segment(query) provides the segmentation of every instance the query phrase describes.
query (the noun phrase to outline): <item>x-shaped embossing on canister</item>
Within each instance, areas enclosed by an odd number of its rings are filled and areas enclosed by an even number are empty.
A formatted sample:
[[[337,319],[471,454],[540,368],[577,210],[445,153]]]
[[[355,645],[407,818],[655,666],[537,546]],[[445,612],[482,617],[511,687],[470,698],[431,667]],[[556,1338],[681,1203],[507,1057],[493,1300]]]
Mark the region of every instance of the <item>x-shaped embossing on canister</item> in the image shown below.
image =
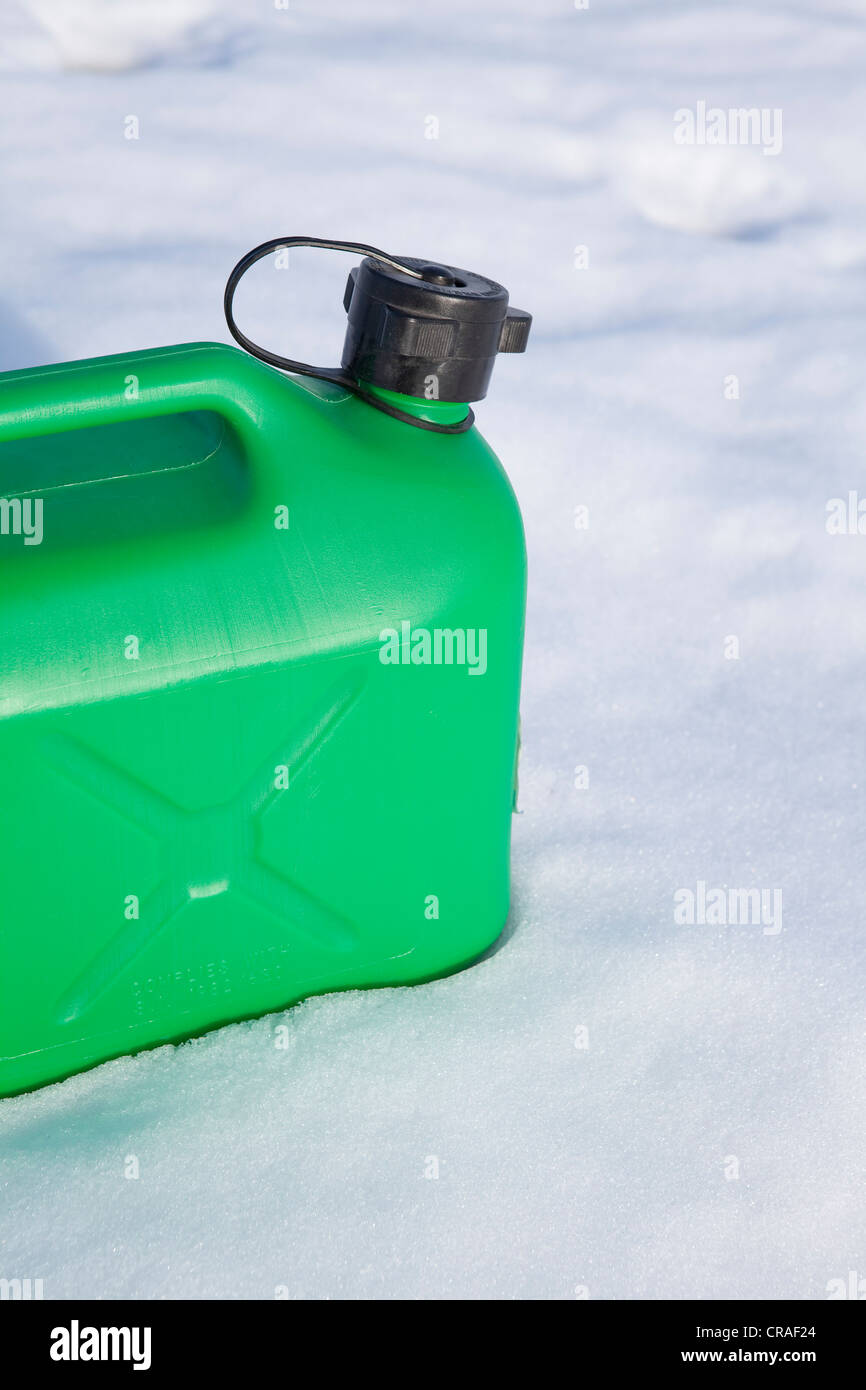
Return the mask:
[[[49,736],[52,765],[74,785],[134,822],[138,827],[161,842],[165,870],[159,885],[141,902],[138,919],[128,920],[64,992],[56,1006],[57,1022],[70,1022],[82,1016],[114,983],[120,974],[191,900],[216,896],[229,890],[322,948],[338,952],[351,950],[357,943],[357,928],[333,908],[263,862],[259,855],[261,817],[287,789],[275,783],[276,766],[288,767],[288,785],[327,740],[354,703],[361,689],[357,679],[332,689],[298,729],[229,801],[190,812],[122,769],[65,735]]]

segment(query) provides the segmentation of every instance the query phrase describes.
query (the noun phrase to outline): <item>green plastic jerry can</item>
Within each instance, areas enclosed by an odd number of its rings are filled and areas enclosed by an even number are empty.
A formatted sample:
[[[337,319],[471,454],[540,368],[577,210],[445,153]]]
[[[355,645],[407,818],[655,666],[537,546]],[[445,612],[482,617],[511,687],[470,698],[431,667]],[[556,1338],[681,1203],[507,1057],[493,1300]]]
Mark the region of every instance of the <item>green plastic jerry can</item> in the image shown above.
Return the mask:
[[[0,388],[0,1095],[20,1092],[108,1059],[283,1007],[315,992],[420,982],[469,964],[501,933],[509,902],[509,836],[515,777],[525,589],[525,550],[519,509],[501,465],[474,427],[467,402],[484,397],[497,351],[523,351],[530,323],[498,284],[474,273],[345,244],[285,237],[257,248],[237,265],[225,293],[228,324],[245,350],[214,343],[176,346],[2,374]],[[236,282],[254,260],[291,245],[322,245],[366,254],[347,285],[348,330],[341,369],[324,370],[279,357],[252,343],[235,327],[231,306]]]

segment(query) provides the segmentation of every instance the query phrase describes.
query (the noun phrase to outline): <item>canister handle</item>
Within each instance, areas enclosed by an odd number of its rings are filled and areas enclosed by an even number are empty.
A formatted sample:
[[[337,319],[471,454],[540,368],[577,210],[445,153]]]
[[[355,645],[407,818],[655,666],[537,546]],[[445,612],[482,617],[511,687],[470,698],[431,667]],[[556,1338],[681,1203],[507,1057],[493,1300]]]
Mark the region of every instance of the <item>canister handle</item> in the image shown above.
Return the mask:
[[[236,431],[253,473],[261,476],[273,472],[265,442],[265,400],[272,389],[275,375],[230,345],[215,343],[198,343],[41,367],[4,374],[0,381],[0,442],[35,438],[69,431],[199,410],[214,411]],[[283,479],[271,478],[267,481],[282,485]]]

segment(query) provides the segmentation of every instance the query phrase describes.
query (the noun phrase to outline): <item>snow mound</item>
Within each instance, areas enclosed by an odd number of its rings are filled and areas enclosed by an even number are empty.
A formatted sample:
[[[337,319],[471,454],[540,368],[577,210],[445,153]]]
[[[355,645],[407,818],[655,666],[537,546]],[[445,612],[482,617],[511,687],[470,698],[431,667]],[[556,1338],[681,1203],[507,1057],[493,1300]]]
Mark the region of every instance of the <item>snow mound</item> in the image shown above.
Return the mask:
[[[746,146],[675,145],[672,130],[665,138],[662,134],[633,142],[622,155],[623,191],[645,219],[659,226],[696,235],[736,238],[770,234],[805,211],[805,195],[799,183],[760,148]]]
[[[52,39],[62,66],[72,70],[119,71],[137,67],[183,51],[191,42],[201,39],[201,27],[220,7],[219,0],[63,0],[62,5],[53,0],[23,0],[28,10]]]

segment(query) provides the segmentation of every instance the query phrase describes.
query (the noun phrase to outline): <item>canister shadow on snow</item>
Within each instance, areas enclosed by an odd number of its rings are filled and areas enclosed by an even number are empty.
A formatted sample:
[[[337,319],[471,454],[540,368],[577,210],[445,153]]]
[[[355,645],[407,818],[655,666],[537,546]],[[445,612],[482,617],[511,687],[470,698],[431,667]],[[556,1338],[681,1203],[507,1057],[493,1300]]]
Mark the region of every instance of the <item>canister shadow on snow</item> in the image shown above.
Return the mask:
[[[0,1166],[17,1155],[40,1156],[51,1162],[68,1157],[71,1152],[87,1157],[98,1164],[105,1160],[107,1142],[127,1142],[165,1120],[165,1109],[155,1107],[151,1101],[137,1109],[127,1095],[120,1104],[114,1091],[104,1097],[98,1093],[83,1099],[79,1087],[60,1082],[32,1094],[44,1101],[47,1092],[51,1093],[47,1108],[32,1116],[25,1110],[17,1117],[15,1107],[22,1107],[32,1097],[25,1095],[0,1101]]]

